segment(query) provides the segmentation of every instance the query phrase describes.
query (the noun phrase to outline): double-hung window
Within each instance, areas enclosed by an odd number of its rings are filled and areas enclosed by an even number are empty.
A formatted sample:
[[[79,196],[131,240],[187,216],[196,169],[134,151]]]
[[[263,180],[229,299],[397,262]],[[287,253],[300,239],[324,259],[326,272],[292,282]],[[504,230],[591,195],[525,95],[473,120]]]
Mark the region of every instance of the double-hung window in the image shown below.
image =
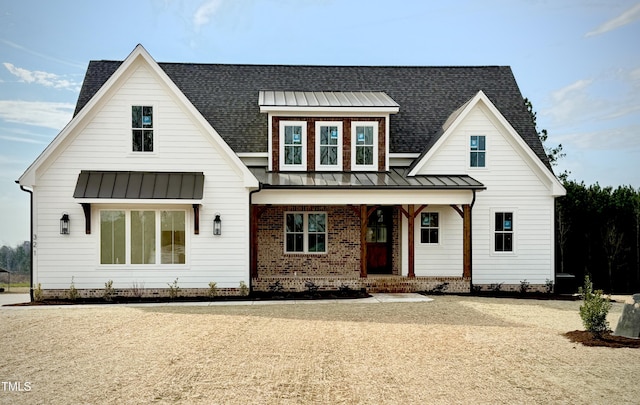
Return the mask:
[[[153,106],[132,106],[132,152],[154,152],[154,140],[153,117]]]
[[[439,244],[439,213],[435,212],[427,212],[425,213],[421,213],[420,236],[420,242],[424,244]]]
[[[281,170],[306,170],[306,162],[307,148],[306,144],[307,140],[306,122],[302,121],[280,121],[280,133],[279,137],[280,143],[280,166]]]
[[[486,167],[486,137],[483,135],[474,135],[470,137],[470,167],[477,168],[482,168]]]
[[[352,163],[352,170],[356,171],[361,170],[369,171],[378,169],[377,165],[378,159],[378,122],[369,122],[353,121],[351,129],[352,147],[351,159]]]
[[[290,212],[285,214],[285,253],[326,253],[327,249],[327,217],[326,213],[312,212]]]
[[[342,170],[342,122],[317,121],[315,125],[316,151],[316,160],[315,164],[316,170]]]
[[[100,210],[100,263],[107,265],[122,265],[131,264],[135,265],[164,264],[186,264],[186,211],[182,210]]]
[[[494,248],[495,252],[513,252],[514,248],[513,238],[514,232],[514,217],[513,212],[495,212],[495,243]]]

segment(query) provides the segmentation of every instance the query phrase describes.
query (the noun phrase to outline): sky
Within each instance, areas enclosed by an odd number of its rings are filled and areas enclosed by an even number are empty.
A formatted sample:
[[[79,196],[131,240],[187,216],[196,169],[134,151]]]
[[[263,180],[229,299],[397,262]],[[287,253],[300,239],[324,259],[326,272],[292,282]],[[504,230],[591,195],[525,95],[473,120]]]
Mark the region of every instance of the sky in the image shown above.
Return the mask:
[[[0,245],[14,246],[29,238],[29,196],[14,182],[70,120],[89,60],[123,60],[140,42],[157,62],[277,64],[429,66],[511,65],[522,94],[530,100],[537,115],[538,128],[549,131],[548,147],[562,144],[564,154],[554,172],[570,171],[569,179],[607,186],[629,185],[640,188],[640,1],[622,0],[395,0],[122,0],[98,1],[76,0],[0,0]]]

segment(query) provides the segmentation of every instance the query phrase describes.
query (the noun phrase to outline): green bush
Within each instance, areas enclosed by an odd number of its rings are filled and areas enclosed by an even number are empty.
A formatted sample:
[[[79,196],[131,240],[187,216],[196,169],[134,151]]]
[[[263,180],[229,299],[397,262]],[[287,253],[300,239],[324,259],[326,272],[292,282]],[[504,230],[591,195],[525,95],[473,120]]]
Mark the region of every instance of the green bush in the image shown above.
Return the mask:
[[[579,293],[583,299],[583,303],[580,307],[580,315],[585,329],[598,337],[609,330],[609,324],[606,318],[608,313],[611,308],[611,304],[610,299],[603,297],[603,290],[593,290],[593,285],[588,274],[584,282],[584,287],[579,287]]]

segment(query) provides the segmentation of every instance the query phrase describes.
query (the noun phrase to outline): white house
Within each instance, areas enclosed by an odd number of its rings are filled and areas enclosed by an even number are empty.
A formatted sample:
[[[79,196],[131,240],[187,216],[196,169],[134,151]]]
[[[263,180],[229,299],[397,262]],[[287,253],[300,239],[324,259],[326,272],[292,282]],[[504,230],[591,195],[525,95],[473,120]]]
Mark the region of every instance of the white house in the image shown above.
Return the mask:
[[[45,296],[60,296],[72,283],[84,296],[97,292],[110,280],[120,294],[164,294],[176,278],[183,294],[203,295],[212,281],[223,294],[237,294],[241,282],[256,290],[267,290],[277,282],[288,290],[303,290],[309,280],[322,289],[336,289],[343,285],[371,290],[417,291],[447,286],[448,291],[468,292],[472,285],[518,286],[522,281],[541,286],[554,278],[554,199],[566,193],[553,173],[509,67],[395,67],[244,65],[156,63],[140,44],[124,61],[92,61],[89,65],[73,119],[17,181],[23,189],[32,193],[33,285],[40,285]]]

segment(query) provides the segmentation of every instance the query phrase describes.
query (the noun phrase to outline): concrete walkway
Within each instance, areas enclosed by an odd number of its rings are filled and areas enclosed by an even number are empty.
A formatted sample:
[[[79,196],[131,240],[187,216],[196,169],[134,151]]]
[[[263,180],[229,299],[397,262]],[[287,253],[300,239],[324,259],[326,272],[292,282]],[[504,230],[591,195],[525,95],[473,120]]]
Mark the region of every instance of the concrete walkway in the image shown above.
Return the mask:
[[[434,300],[430,298],[416,293],[372,293],[370,297],[366,298],[346,300],[342,299],[296,300],[281,300],[259,301],[248,300],[246,301],[180,302],[154,303],[107,304],[65,305],[31,306],[5,306],[0,308],[5,309],[38,308],[71,308],[104,307],[105,305],[128,306],[138,307],[143,306],[223,306],[256,305],[282,305],[305,304],[344,303],[369,303],[373,304],[384,303],[407,302],[428,302]],[[10,294],[4,293],[0,295],[0,306],[29,302],[29,294]]]

